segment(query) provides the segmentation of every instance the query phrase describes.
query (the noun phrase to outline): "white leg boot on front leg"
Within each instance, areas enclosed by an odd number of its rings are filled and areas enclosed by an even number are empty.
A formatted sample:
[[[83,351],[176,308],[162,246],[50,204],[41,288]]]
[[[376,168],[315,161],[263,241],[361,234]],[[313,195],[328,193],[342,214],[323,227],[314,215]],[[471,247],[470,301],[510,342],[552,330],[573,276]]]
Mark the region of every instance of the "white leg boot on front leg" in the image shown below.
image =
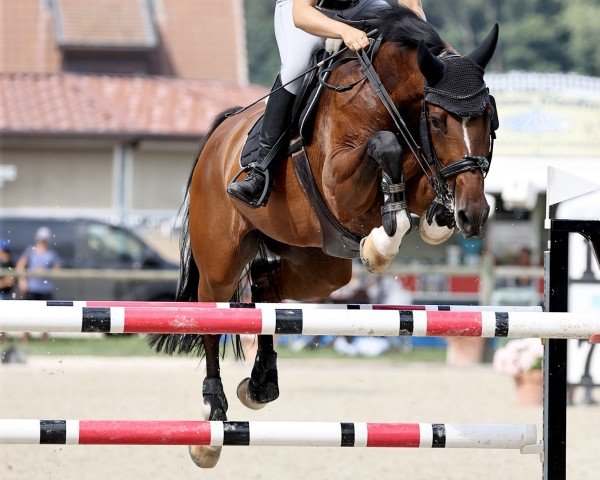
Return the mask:
[[[411,223],[406,210],[396,212],[396,218],[397,226],[395,234],[391,237],[386,234],[383,226],[373,229],[370,234],[361,241],[360,250],[360,257],[363,264],[368,271],[375,274],[381,274],[385,272],[395,257],[398,253],[401,242],[403,238],[410,229]]]
[[[420,219],[419,232],[422,239],[427,243],[433,245],[438,245],[448,240],[454,232],[454,228],[449,228],[445,226],[439,226],[435,215],[430,226],[426,219],[426,215],[423,215]]]

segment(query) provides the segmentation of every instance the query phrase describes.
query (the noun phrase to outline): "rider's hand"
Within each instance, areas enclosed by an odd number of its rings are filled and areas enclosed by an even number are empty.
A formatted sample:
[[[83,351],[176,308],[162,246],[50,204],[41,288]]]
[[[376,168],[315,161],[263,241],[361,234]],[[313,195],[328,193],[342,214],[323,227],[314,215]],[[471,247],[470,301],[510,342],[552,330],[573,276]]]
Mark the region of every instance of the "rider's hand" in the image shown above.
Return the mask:
[[[342,39],[345,44],[350,50],[355,51],[368,47],[370,43],[368,38],[365,32],[355,28],[348,25],[344,25],[344,27],[340,33]]]

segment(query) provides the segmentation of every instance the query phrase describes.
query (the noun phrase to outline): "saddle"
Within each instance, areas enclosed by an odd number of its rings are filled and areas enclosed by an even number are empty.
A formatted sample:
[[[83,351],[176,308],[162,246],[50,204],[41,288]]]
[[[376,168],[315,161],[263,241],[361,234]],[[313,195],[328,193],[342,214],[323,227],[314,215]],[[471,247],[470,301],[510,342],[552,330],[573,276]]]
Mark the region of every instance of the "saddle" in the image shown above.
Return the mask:
[[[326,62],[320,69],[316,69],[306,75],[293,107],[291,129],[291,140],[286,153],[291,156],[296,175],[299,182],[319,219],[323,238],[323,251],[327,254],[334,257],[351,259],[359,257],[361,236],[349,231],[341,225],[329,210],[319,190],[309,163],[304,147],[311,142],[313,133],[314,119],[323,87],[317,76],[330,65]],[[259,138],[263,119],[262,115],[253,126],[249,133],[241,153],[240,162],[241,167],[245,167],[258,160]],[[319,50],[312,56],[310,68],[325,58],[328,53],[324,50]],[[284,155],[283,150],[276,155]],[[321,76],[326,80],[328,75]]]

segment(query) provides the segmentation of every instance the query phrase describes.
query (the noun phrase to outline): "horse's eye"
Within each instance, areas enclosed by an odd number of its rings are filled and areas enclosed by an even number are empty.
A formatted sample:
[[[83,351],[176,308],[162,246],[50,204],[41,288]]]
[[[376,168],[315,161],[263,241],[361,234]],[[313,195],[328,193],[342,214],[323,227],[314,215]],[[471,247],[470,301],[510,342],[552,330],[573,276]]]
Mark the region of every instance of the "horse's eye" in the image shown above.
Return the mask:
[[[442,126],[442,122],[439,118],[435,117],[431,117],[431,122],[432,126],[436,129],[442,129],[443,125]]]

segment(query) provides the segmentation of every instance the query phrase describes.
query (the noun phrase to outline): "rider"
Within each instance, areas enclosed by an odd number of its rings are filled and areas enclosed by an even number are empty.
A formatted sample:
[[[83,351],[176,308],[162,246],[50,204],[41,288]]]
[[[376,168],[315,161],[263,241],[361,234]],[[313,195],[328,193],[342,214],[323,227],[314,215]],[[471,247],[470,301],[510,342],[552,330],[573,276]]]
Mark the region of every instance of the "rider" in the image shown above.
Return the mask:
[[[347,24],[333,19],[337,14],[350,20],[374,10],[389,6],[385,0],[277,0],[275,10],[275,33],[281,60],[281,69],[273,87],[273,91],[301,74],[307,69],[313,52],[324,45],[324,38],[341,39],[350,50],[356,51],[369,46],[369,40],[364,32]],[[260,171],[271,167],[268,155],[277,141],[284,133],[291,119],[293,104],[302,82],[301,78],[270,94],[266,107],[259,139],[258,168],[253,168],[244,180],[231,183],[227,190],[229,195],[251,206],[256,206],[265,186],[265,175]],[[420,0],[398,0],[398,4],[408,7],[425,19]]]

